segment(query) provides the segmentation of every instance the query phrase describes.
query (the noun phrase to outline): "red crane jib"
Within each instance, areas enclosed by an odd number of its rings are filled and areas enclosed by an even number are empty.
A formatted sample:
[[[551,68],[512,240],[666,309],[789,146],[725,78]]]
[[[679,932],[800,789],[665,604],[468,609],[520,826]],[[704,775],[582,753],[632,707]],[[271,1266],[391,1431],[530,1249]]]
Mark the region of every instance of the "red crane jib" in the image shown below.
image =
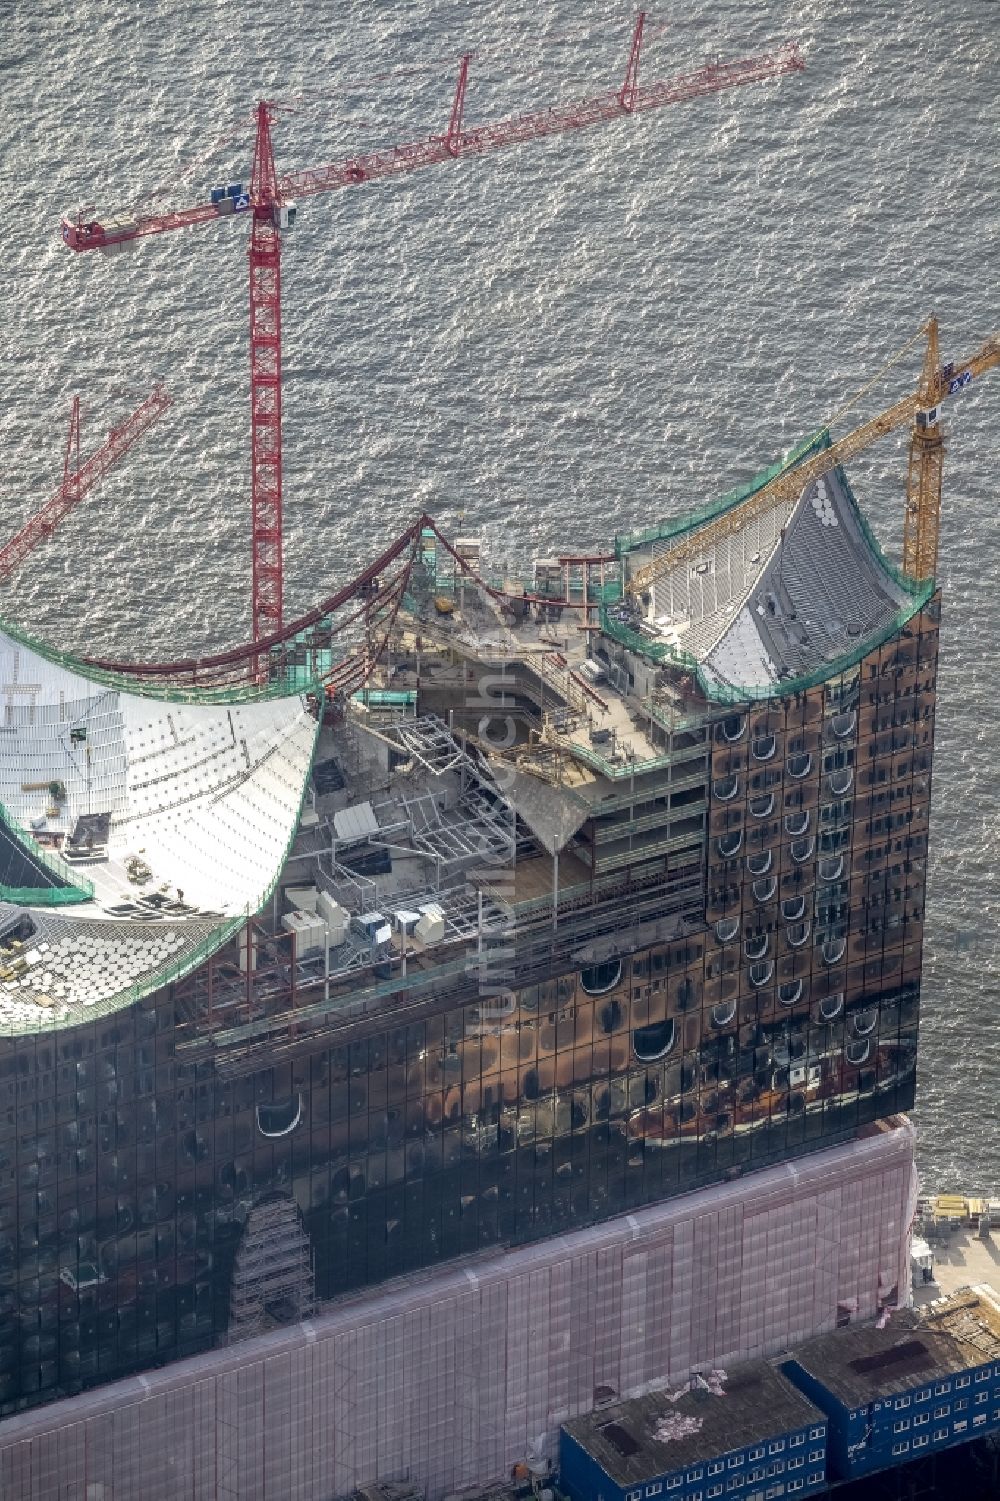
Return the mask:
[[[77,468],[70,468],[70,448],[79,435],[79,407],[75,404],[63,483],[55,494],[0,550],[0,582],[5,582],[37,545],[51,535],[57,525],[110,470],[172,404],[172,399],[163,388],[158,386],[136,411],[122,423],[111,429],[105,443]]]
[[[465,129],[464,112],[470,57],[463,58],[446,134],[384,150],[358,155],[336,164],[277,176],[269,131],[276,111],[266,100],[259,103],[250,191],[212,195],[216,201],[150,215],[105,219],[64,217],[62,238],[73,251],[101,250],[109,253],[147,236],[250,213],[253,223],[250,248],[252,541],[253,553],[253,641],[260,644],[282,630],[282,509],[280,279],[281,229],[291,222],[290,206],[295,198],[397,176],[435,164],[483,154],[511,145],[599,124],[802,70],[805,65],[797,45],[789,43],[773,52],[730,62],[718,62],[661,82],[638,84],[645,13],[638,13],[624,81],[618,91]]]
[[[788,43],[774,52],[731,62],[710,64],[698,70],[636,89],[630,108],[623,105],[619,91],[462,130],[458,137],[439,136],[357,156],[329,165],[281,175],[277,180],[278,202],[402,174],[469,154],[480,155],[510,145],[611,121],[702,96],[804,70],[805,62],[796,43]],[[249,198],[242,208],[227,198],[217,204],[203,203],[150,216],[105,221],[63,218],[62,231],[64,242],[75,251],[99,249],[170,230],[183,229],[229,217],[238,217],[251,207]]]

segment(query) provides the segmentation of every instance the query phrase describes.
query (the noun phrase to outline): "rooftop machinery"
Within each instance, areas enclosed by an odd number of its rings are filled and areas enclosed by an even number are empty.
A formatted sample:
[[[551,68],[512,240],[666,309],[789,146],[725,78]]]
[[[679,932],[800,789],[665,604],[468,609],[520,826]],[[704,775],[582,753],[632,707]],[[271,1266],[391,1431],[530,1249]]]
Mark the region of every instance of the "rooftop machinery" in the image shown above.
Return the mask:
[[[281,107],[261,99],[256,110],[256,138],[249,191],[241,182],[213,190],[210,200],[187,208],[118,219],[87,219],[82,212],[62,220],[63,241],[74,250],[114,251],[147,236],[249,214],[252,222],[250,248],[251,452],[253,598],[252,619],[254,642],[282,628],[282,512],[280,263],[282,234],[294,224],[297,198],[410,173],[423,167],[479,155],[535,139],[616,120],[622,117],[802,70],[805,64],[796,45],[789,43],[775,52],[726,63],[717,62],[661,82],[640,86],[639,72],[646,14],[638,13],[624,79],[620,88],[596,97],[467,128],[464,113],[471,53],[463,57],[446,133],[314,169],[277,174],[270,131]]]
[[[903,571],[916,581],[934,577],[937,564],[941,496],[943,445],[940,417],[943,401],[964,389],[973,379],[1000,364],[1000,334],[993,336],[965,360],[940,364],[937,320],[933,316],[922,331],[927,335],[927,348],[919,388],[821,451],[786,468],[742,504],[692,532],[631,575],[625,584],[632,597],[642,596],[660,577],[688,559],[699,557],[707,547],[744,527],[748,519],[783,504],[791,505],[810,482],[846,462],[880,438],[908,423],[912,424],[904,532]]]

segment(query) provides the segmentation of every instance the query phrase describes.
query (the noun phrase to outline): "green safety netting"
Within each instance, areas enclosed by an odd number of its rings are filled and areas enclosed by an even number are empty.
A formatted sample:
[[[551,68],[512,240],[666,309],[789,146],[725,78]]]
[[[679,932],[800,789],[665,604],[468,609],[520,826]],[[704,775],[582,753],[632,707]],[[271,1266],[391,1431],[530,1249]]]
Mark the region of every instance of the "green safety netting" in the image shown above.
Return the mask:
[[[622,560],[635,549],[660,541],[674,541],[696,528],[738,506],[785,470],[796,465],[806,458],[830,446],[829,429],[824,429],[797,445],[784,460],[778,461],[759,473],[749,482],[730,491],[722,497],[682,516],[668,519],[658,524],[635,533],[620,535],[614,540],[617,559]]]
[[[34,863],[46,870],[57,884],[32,887],[9,886],[0,881],[0,898],[17,905],[60,906],[75,904],[92,899],[94,892],[92,883],[75,870],[58,855],[42,848],[27,831],[21,828],[4,807],[0,804],[0,823],[11,839],[26,850]]]

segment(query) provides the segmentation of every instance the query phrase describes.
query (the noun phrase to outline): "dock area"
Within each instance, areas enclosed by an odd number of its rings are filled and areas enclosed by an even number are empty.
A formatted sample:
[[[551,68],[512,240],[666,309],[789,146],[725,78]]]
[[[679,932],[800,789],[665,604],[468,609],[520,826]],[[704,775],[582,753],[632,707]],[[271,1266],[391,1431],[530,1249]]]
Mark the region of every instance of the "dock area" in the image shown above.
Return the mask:
[[[1000,1289],[1000,1201],[957,1195],[939,1195],[919,1201],[913,1241],[913,1304],[918,1308],[963,1288],[983,1284]],[[924,1281],[920,1265],[930,1257],[932,1280]]]

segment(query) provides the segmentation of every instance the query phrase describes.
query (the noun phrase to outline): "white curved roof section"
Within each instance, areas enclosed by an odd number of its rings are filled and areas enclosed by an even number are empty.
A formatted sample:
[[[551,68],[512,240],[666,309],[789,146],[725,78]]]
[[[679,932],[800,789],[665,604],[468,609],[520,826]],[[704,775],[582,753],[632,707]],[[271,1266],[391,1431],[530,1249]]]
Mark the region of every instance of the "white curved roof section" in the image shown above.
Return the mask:
[[[178,972],[188,954],[196,963],[244,917],[263,907],[295,837],[318,726],[302,695],[237,703],[190,703],[143,696],[95,681],[0,631],[0,800],[11,832],[1,857],[10,867],[0,878],[8,905],[0,907],[0,942],[20,908],[29,912],[36,931],[21,953],[32,961],[12,979],[8,962],[0,951],[0,1029],[83,1020],[77,1009],[92,1004],[107,1010]],[[32,865],[44,875],[46,863],[63,883],[56,906],[49,893],[32,896]],[[19,836],[29,855],[22,861],[15,846]]]

